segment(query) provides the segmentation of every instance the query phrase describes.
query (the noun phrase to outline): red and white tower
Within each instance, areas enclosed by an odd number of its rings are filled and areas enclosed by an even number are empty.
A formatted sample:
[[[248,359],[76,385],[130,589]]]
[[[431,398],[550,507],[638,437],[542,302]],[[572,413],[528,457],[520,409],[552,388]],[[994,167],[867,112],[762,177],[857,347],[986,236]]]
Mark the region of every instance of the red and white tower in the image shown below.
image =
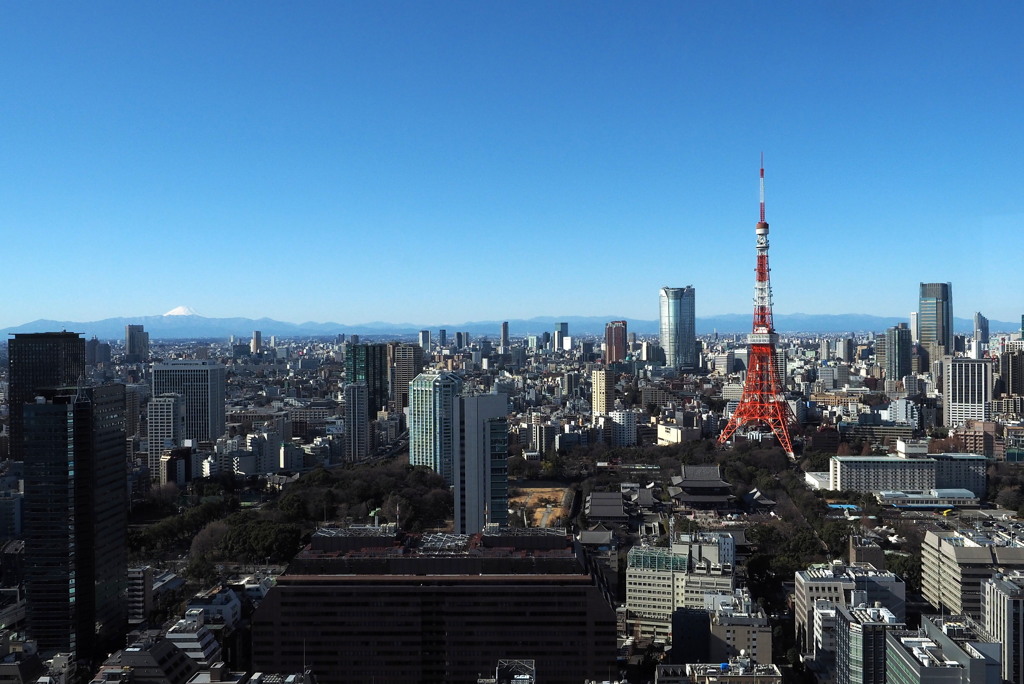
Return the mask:
[[[760,172],[760,220],[755,227],[757,255],[754,300],[753,328],[748,337],[748,359],[746,380],[739,404],[719,438],[719,443],[723,443],[730,439],[739,427],[750,425],[758,425],[770,430],[790,457],[794,456],[788,426],[795,422],[792,412],[784,397],[781,378],[775,354],[778,338],[774,330],[768,254],[769,246],[768,236],[769,226],[765,219],[763,156]]]

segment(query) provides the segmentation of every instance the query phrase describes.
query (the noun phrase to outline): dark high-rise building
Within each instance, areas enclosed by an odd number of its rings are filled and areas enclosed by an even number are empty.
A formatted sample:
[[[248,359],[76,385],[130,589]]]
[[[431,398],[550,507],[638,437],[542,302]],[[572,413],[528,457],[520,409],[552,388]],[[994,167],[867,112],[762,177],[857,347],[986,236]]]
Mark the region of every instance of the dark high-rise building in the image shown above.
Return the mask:
[[[549,684],[574,684],[586,680],[603,680],[614,663],[615,614],[593,565],[563,531],[491,529],[480,535],[427,534],[419,537],[381,528],[360,530],[327,528],[316,531],[307,550],[299,554],[259,605],[252,617],[253,669],[271,672],[299,671],[304,663],[322,684],[349,682],[474,682],[499,659],[535,659],[537,680]]]
[[[605,362],[610,364],[620,362],[624,360],[626,356],[627,340],[627,321],[613,321],[606,324],[605,335]]]
[[[989,320],[980,312],[976,312],[974,315],[974,339],[976,343],[980,343],[984,345],[988,345],[990,341],[990,333]]]
[[[438,332],[438,342],[440,347],[444,347],[447,343],[447,329],[440,329]]]
[[[919,343],[928,351],[930,357],[934,361],[945,355],[952,354],[954,349],[953,330],[952,289],[951,283],[920,283],[918,326]]]
[[[1012,396],[1024,396],[1024,351],[1016,350],[1008,352],[1000,354],[1000,384],[1003,393]]]
[[[104,342],[100,342],[96,348],[96,364],[110,364],[112,361],[112,355],[111,344]]]
[[[74,652],[79,659],[91,660],[117,646],[127,628],[127,583],[126,534],[127,530],[126,447],[124,428],[125,390],[123,384],[88,388],[41,389],[41,397],[23,406],[21,436],[25,467],[24,529],[28,637],[36,641],[41,653]]]
[[[911,361],[913,346],[910,329],[906,323],[901,323],[887,330],[885,336],[885,363],[884,367],[886,379],[897,381],[911,373]]]
[[[77,333],[53,332],[49,333],[18,333],[8,342],[9,382],[8,394],[10,415],[10,455],[13,460],[22,460],[23,438],[23,408],[25,404],[34,401],[40,389],[72,386],[78,383],[85,370],[85,340]]]
[[[504,349],[508,347],[510,342],[509,331],[509,323],[506,321],[501,323],[499,346]]]
[[[143,325],[132,325],[130,324],[125,326],[125,361],[128,363],[136,363],[148,360],[149,356],[149,334],[145,332]]]
[[[424,348],[418,345],[406,344],[399,344],[394,347],[394,380],[391,394],[395,410],[400,411],[409,405],[409,388],[411,381],[422,371],[424,362]]]
[[[368,410],[368,415],[375,416],[377,412],[386,407],[389,394],[388,380],[389,376],[388,349],[387,344],[360,344],[349,346],[346,352],[345,359],[346,383],[365,382],[367,386]]]
[[[86,365],[95,365],[97,362],[97,357],[98,347],[100,343],[96,336],[94,336],[85,343],[85,361]]]
[[[555,329],[552,338],[552,345],[554,350],[560,351],[564,350],[564,342],[568,335],[568,322],[559,322],[555,324]]]

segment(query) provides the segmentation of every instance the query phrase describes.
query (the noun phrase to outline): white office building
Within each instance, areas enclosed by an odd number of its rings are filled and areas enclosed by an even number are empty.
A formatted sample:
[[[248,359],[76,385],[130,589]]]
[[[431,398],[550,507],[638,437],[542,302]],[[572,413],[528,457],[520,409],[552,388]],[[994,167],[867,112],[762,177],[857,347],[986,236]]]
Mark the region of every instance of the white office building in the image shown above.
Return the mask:
[[[943,362],[943,420],[945,427],[957,427],[969,420],[990,420],[993,395],[993,362],[987,359],[947,358]]]
[[[201,441],[214,441],[225,433],[225,424],[226,368],[222,364],[208,360],[187,359],[169,361],[153,365],[152,396],[170,393],[179,394],[184,402],[185,421],[183,438]]]

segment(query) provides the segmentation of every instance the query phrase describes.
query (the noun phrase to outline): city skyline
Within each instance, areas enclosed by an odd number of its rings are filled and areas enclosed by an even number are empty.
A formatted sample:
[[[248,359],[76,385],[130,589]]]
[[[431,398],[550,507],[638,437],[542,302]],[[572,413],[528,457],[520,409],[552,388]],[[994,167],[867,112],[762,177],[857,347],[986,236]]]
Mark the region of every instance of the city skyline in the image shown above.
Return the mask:
[[[0,56],[19,67],[1,76],[9,101],[0,138],[5,150],[0,187],[0,229],[5,235],[8,293],[0,327],[46,318],[69,320],[144,315],[187,304],[204,315],[344,322],[516,318],[561,311],[654,320],[658,307],[651,293],[666,284],[691,284],[699,291],[697,315],[749,312],[753,224],[757,218],[756,160],[765,152],[768,221],[773,225],[773,283],[777,312],[861,311],[904,318],[917,307],[918,282],[953,282],[961,318],[979,310],[994,320],[1017,320],[1024,287],[1013,280],[1024,204],[1014,184],[1023,95],[1016,83],[1016,35],[1024,8],[1007,2],[975,7],[759,5],[653,5],[637,8],[575,3],[552,6],[394,5],[237,8],[231,5],[125,6],[110,15],[70,4],[8,6],[0,31]],[[629,252],[613,279],[592,265]],[[425,282],[419,268],[432,254],[439,265]],[[77,287],[103,296],[68,297],[71,277]]]

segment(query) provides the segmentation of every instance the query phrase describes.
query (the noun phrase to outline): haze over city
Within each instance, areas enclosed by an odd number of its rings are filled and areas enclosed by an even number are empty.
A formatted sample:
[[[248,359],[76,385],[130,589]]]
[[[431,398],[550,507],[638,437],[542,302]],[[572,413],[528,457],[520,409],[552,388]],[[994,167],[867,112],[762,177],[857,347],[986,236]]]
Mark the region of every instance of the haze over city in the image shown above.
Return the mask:
[[[206,316],[356,323],[379,320],[416,323],[568,315],[609,315],[655,319],[659,286],[695,286],[698,316],[750,312],[758,156],[764,151],[777,313],[863,313],[904,317],[915,308],[918,282],[953,282],[958,316],[980,310],[994,320],[1017,320],[1022,290],[1016,271],[1023,209],[1015,172],[1021,146],[1018,30],[1024,10],[1016,3],[918,5],[773,3],[651,3],[639,8],[605,3],[451,4],[270,4],[6,5],[0,27],[1,86],[7,96],[0,136],[0,215],[7,285],[0,327],[38,319],[75,320],[157,315],[183,304]]]

